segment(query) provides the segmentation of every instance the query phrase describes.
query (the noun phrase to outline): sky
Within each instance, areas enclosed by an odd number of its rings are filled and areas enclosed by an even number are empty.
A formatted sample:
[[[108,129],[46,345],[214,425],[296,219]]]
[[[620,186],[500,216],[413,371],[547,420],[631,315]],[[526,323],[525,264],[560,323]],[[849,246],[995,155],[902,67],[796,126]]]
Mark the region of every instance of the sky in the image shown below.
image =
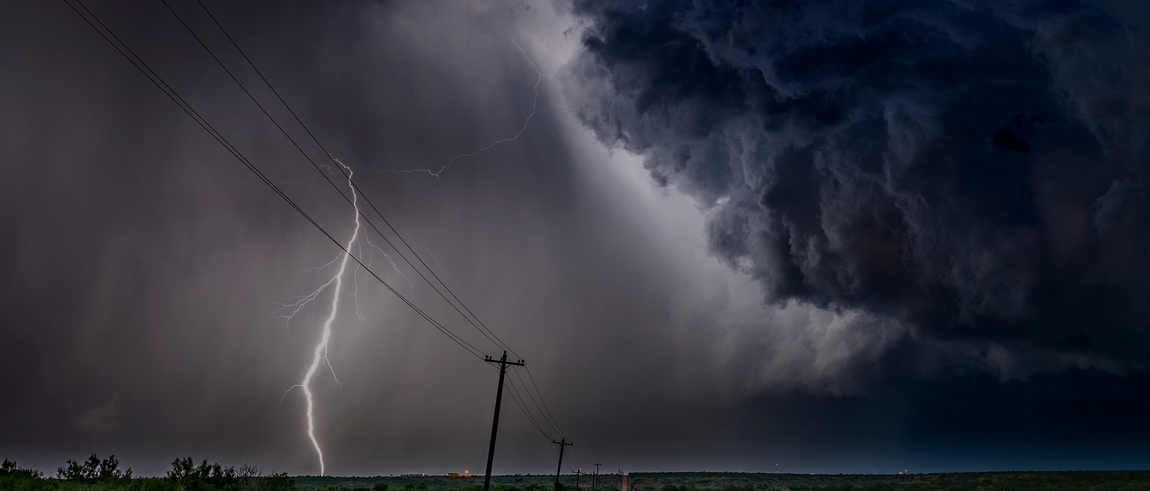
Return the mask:
[[[301,387],[334,300],[331,285],[295,309],[336,275],[343,245],[356,233],[352,253],[391,287],[479,353],[478,357],[436,329],[353,261],[344,274],[326,358],[308,384],[327,475],[481,472],[485,462],[498,374],[481,357],[502,352],[420,276],[438,277],[531,371],[511,370],[503,404],[494,473],[553,473],[560,436],[575,442],[562,467],[632,472],[690,470],[863,473],[1147,468],[1150,401],[1150,193],[1150,8],[1117,0],[705,2],[701,1],[203,2],[290,107],[290,113],[196,1],[140,1],[82,3],[313,220],[310,224],[106,42],[67,2],[0,2],[0,224],[0,386],[0,456],[51,473],[66,460],[113,454],[138,475],[162,475],[173,459],[184,456],[299,475],[319,474]],[[352,171],[364,227],[357,230],[346,180],[331,157]]]

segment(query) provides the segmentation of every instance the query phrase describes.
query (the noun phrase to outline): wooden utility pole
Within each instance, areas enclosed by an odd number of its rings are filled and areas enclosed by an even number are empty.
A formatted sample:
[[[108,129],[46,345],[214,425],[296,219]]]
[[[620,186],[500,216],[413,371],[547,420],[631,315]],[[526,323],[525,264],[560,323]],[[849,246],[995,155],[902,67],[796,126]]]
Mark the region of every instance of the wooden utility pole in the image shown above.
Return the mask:
[[[555,491],[560,491],[560,483],[559,481],[561,470],[563,453],[566,446],[573,445],[573,442],[567,442],[564,437],[558,442],[553,441],[553,443],[559,445],[560,449],[559,458],[559,463],[557,469],[555,484]]]
[[[599,471],[600,463],[595,463],[596,468],[595,472],[593,476],[593,489],[597,491],[599,488]]]
[[[492,359],[489,355],[485,359],[486,362],[499,364],[500,368],[496,402],[489,448],[484,485],[484,491],[489,491],[494,452],[495,448],[500,411],[502,394],[506,369],[508,365],[519,366],[524,366],[524,361],[512,362],[507,362],[507,354],[505,350],[499,360]]]
[[[577,479],[576,482],[576,491],[579,491],[580,487],[580,478],[582,473],[582,469],[580,467],[576,472]]]

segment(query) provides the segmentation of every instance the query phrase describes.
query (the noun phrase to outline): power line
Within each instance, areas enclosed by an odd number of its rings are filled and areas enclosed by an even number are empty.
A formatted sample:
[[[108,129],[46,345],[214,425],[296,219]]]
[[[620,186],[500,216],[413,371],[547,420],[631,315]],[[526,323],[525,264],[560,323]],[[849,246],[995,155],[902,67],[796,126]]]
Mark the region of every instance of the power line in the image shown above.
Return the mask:
[[[518,392],[514,384],[515,380],[512,378],[508,378],[509,388],[508,393],[524,415],[533,426],[549,441],[553,439],[552,436],[543,429],[542,425],[539,424],[537,419],[532,415],[525,402],[525,398]]]
[[[296,211],[347,255],[354,260],[386,288],[443,334],[474,356],[481,359],[483,352],[449,330],[397,291],[348,250],[280,189],[201,115],[152,69],[143,60],[88,8],[79,0],[74,0],[89,16],[85,16],[68,0],[63,1],[115,49],[206,131],[219,143]]]
[[[573,446],[573,451],[575,459],[576,467],[580,469],[582,468],[581,461],[579,458],[577,448],[576,450]]]
[[[553,441],[553,437],[546,431],[531,412],[528,405],[526,404],[526,400],[518,390],[515,385],[515,378],[508,378],[509,388],[509,394],[516,405],[528,420],[538,431],[543,437],[549,441]],[[530,395],[528,388],[524,385],[524,390]]]
[[[579,469],[575,464],[572,456],[568,454],[569,455],[565,455],[564,460],[568,466],[570,471],[574,473]]]
[[[513,369],[513,371],[518,378],[533,403],[548,426],[562,437],[566,437],[560,429],[547,418],[547,415],[536,400],[535,396],[530,391],[523,380],[522,376],[518,373],[517,369]]]
[[[536,391],[547,415],[554,424],[555,428],[562,436],[566,436],[556,419],[551,412],[544,399],[541,391],[538,387],[529,368],[525,366],[524,369],[527,373],[528,377]]]
[[[509,394],[523,413],[528,420],[548,441],[552,440],[551,435],[546,432],[538,422],[538,421],[530,412],[526,404],[525,400],[515,387],[514,380],[509,378]]]
[[[450,300],[406,256],[403,252],[393,245],[367,217],[360,213],[368,223],[425,281],[466,320],[491,342],[501,349],[505,349],[515,355],[520,356],[483,323],[458,297],[410,245],[379,210],[362,189],[352,181],[354,187],[376,214],[429,273],[470,316],[466,315]],[[305,131],[334,164],[335,160],[318,139],[262,73],[222,25],[200,0],[196,1],[225,36]],[[211,50],[165,0],[161,0],[188,31],[260,109],[309,161],[316,170],[323,174],[315,162],[275,120]],[[325,179],[347,200],[342,191],[324,174]],[[337,165],[336,168],[342,175],[345,171]]]
[[[357,257],[353,255],[268,178],[153,70],[89,9],[77,0],[78,4],[106,31],[106,35],[66,0],[64,1],[108,42],[226,149],[302,216],[385,287],[447,337],[478,359],[483,352],[444,326],[397,291]],[[420,263],[470,316],[466,315],[397,248],[365,214],[359,213],[384,241],[394,250],[446,301],[469,323],[494,344],[516,353],[481,321],[420,256],[374,205],[359,186],[355,184],[291,108],[201,1],[197,0],[200,5],[308,134],[316,142],[349,182]],[[169,10],[229,76],[306,158],[310,163],[346,201],[351,202],[339,186],[334,183],[234,75],[165,0],[164,4]],[[530,389],[518,374],[525,390],[545,422],[561,435],[565,436],[547,406],[529,370],[528,374],[539,398],[538,403]],[[512,382],[511,390],[516,404],[534,426],[547,438],[552,439],[532,415],[523,397]],[[116,41],[109,39],[110,34]]]
[[[401,251],[388,240],[370,219],[361,213],[364,219],[388,245],[400,255],[409,266],[470,324],[495,345],[521,358],[519,354],[493,332],[454,292],[434,271],[384,216],[361,188],[348,177],[349,182],[365,201],[406,248],[456,302],[459,308],[407,258],[406,254]],[[335,159],[275,88],[201,0],[196,0],[203,10],[226,38],[308,135],[320,148],[323,153],[335,164]],[[162,0],[169,10],[229,76],[293,144],[328,182],[347,200],[341,188],[331,181],[311,158],[264,108],[168,3]],[[547,405],[529,369],[527,369],[531,383],[539,397],[539,402],[535,402],[535,398],[524,382],[524,388],[538,409],[541,402],[540,414],[548,425],[562,436],[566,437]],[[344,171],[340,165],[333,166],[343,175]],[[461,311],[460,307],[469,314],[470,318]]]

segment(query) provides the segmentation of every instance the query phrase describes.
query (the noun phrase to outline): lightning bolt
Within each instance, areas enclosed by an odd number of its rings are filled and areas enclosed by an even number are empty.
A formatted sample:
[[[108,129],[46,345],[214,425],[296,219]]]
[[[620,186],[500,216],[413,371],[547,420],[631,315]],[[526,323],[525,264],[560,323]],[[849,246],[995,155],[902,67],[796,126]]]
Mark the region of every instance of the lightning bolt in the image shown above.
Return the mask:
[[[344,275],[353,247],[362,255],[364,246],[357,243],[361,226],[357,192],[352,182],[352,168],[337,159],[333,159],[339,166],[348,171],[347,177],[352,196],[352,203],[355,213],[355,228],[345,248],[345,252],[328,263],[318,268],[312,278],[316,278],[328,267],[339,261],[338,273],[314,291],[301,297],[296,297],[294,302],[275,303],[279,309],[272,315],[288,322],[330,286],[334,285],[330,315],[323,325],[321,339],[314,349],[312,362],[301,383],[290,387],[284,395],[285,399],[292,389],[299,388],[303,390],[307,404],[307,433],[319,460],[321,477],[326,474],[322,450],[315,435],[314,399],[309,384],[322,362],[330,369],[337,384],[341,383],[327,357],[331,334],[331,326],[337,316]],[[530,59],[525,50],[512,38],[512,42],[535,72],[537,77],[533,86],[532,110],[517,133],[509,137],[493,141],[487,145],[472,152],[456,155],[438,169],[381,170],[376,172],[398,174],[426,174],[437,179],[458,160],[473,157],[501,144],[515,141],[525,133],[534,117],[544,110],[553,107],[566,107],[562,104],[549,104],[542,107],[538,105],[539,87],[543,79],[554,75],[542,73]],[[374,253],[379,252],[400,277],[415,291],[411,280],[400,269],[391,256],[371,241],[366,231],[363,240],[366,244],[369,265],[374,263]],[[358,273],[361,266],[357,265],[352,278],[352,287],[355,298],[355,313],[362,326],[366,321],[359,304],[358,291]],[[414,243],[432,257],[436,265],[443,271],[442,266],[432,250],[420,244]],[[404,228],[404,233],[411,237]]]
[[[331,326],[337,315],[343,277],[349,258],[359,234],[360,226],[360,216],[356,191],[351,179],[353,174],[352,169],[341,162],[337,161],[339,165],[348,171],[348,183],[352,196],[352,203],[355,213],[355,227],[353,233],[346,246],[338,271],[330,281],[310,296],[312,298],[334,281],[334,289],[330,314],[323,326],[321,338],[314,351],[312,363],[302,381],[298,386],[303,389],[307,404],[306,416],[308,429],[307,433],[317,453],[321,470],[320,475],[325,475],[325,469],[322,450],[315,436],[314,421],[314,405],[313,396],[309,384],[322,361],[330,368],[332,368],[327,356],[329,343],[331,336]]]

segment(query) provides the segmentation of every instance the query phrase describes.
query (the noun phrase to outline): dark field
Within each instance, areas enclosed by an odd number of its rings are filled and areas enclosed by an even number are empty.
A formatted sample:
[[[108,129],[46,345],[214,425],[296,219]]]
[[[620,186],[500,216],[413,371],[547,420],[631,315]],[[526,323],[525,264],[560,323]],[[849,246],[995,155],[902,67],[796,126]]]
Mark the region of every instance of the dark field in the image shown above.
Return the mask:
[[[1031,490],[1150,491],[1150,471],[1055,471],[1051,472],[985,472],[901,475],[877,474],[813,474],[671,472],[667,473],[630,473],[628,491],[693,491],[700,490],[733,491],[798,490],[815,489],[826,491],[914,491],[943,490],[964,491]],[[482,490],[482,477],[457,478],[442,476],[402,477],[309,477],[295,477],[297,488],[314,490],[327,489],[371,488],[387,486],[387,490],[457,489],[464,491]],[[552,489],[555,475],[506,475],[492,477],[492,487],[498,491],[539,491]],[[616,475],[602,475],[600,489],[607,491],[620,491],[621,479]],[[569,489],[576,484],[575,476],[564,475],[560,482]],[[584,477],[580,479],[580,488],[589,488],[589,479]]]
[[[633,473],[626,477],[612,474],[600,475],[600,491],[621,491],[626,479],[628,491],[766,491],[770,490],[871,491],[970,491],[1027,490],[1150,491],[1150,471],[1056,471],[1052,472],[994,472],[897,475],[732,473],[679,472],[673,473]],[[232,468],[204,462],[197,465],[190,459],[178,459],[165,477],[134,478],[130,472],[120,470],[113,456],[102,460],[94,455],[84,462],[70,462],[53,477],[46,477],[40,472],[22,468],[6,460],[0,467],[0,491],[281,491],[304,490],[349,491],[424,491],[429,490],[482,491],[483,477],[415,476],[335,477],[265,475],[250,467]],[[552,491],[554,475],[502,475],[492,477],[492,491]],[[565,475],[560,482],[567,491],[576,491],[576,476]],[[578,490],[591,491],[589,477],[583,476],[579,481]]]
[[[996,490],[1150,490],[1150,471],[1058,471],[1054,472],[985,472],[895,475],[887,474],[813,474],[735,473],[632,473],[630,491],[689,491],[695,489],[707,489],[727,491],[756,491],[766,489],[804,490],[813,488],[825,491],[852,490],[863,491],[906,491],[951,490],[955,491]]]

